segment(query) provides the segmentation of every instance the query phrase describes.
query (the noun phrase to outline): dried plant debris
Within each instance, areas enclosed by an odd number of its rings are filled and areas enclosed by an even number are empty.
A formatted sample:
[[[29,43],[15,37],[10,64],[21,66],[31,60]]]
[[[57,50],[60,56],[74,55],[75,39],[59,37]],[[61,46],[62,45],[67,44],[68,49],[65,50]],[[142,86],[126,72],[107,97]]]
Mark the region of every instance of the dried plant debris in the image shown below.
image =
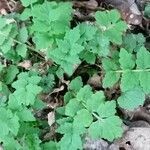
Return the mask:
[[[135,0],[107,0],[103,1],[110,5],[112,5],[112,6],[120,11],[124,20],[126,20],[128,24],[138,25],[141,24],[142,20],[142,14],[139,10],[139,9]]]
[[[127,131],[124,135],[122,139],[117,141],[114,145],[119,148],[122,149],[120,148],[127,150],[141,150],[141,149],[145,150],[149,150],[150,148],[150,136],[149,131],[150,133],[150,128],[144,128],[139,127],[135,128],[129,128],[131,129]]]
[[[10,0],[1,0],[0,3],[0,14],[5,15],[8,13],[13,12],[17,12],[23,10],[23,6],[21,5],[20,1]]]

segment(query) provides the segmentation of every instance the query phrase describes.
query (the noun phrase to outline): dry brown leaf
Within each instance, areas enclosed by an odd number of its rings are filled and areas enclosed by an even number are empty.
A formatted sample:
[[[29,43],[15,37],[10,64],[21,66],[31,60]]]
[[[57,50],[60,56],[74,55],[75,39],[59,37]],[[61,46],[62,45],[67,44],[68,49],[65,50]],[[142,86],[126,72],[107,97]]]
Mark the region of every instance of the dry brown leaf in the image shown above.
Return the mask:
[[[54,94],[52,93],[57,93],[64,90],[64,85],[60,86],[62,87],[56,88],[48,95]]]
[[[2,15],[6,15],[7,13],[14,12],[19,12],[23,10],[23,6],[22,6],[20,1],[16,0],[0,0],[0,14]]]
[[[27,70],[29,70],[31,68],[32,64],[30,60],[24,60],[24,61],[18,64],[18,66],[25,68]]]
[[[96,0],[90,0],[88,1],[73,1],[73,6],[79,8],[84,8],[94,10],[98,7],[98,4]]]
[[[112,5],[112,6],[120,11],[123,19],[129,24],[138,25],[140,25],[142,21],[142,15],[138,8],[136,2],[135,4],[135,0],[105,0],[103,1],[110,5]]]
[[[95,74],[91,77],[90,77],[88,81],[87,82],[87,83],[95,88],[100,88],[102,85],[102,77],[96,74]]]
[[[7,15],[7,11],[6,10],[2,8],[0,11],[0,14],[3,15]]]
[[[55,114],[52,110],[52,112],[48,113],[48,123],[50,127],[54,124],[52,123],[55,123]]]
[[[0,12],[2,9],[7,11],[8,9],[8,7],[7,0],[0,0]]]

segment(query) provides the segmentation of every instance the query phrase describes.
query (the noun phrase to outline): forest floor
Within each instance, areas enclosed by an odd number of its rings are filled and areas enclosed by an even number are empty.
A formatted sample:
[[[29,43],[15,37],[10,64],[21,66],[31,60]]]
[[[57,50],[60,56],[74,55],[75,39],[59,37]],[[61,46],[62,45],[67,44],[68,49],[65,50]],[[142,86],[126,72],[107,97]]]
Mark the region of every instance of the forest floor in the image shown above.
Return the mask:
[[[71,80],[79,76],[81,76],[84,85],[88,84],[96,91],[102,90],[108,100],[118,99],[121,93],[120,85],[116,84],[110,88],[105,88],[101,86],[102,82],[103,74],[101,74],[101,70],[102,66],[99,60],[94,64],[90,64],[83,61],[80,65],[78,65],[71,76],[64,73],[63,78],[55,77],[57,75],[53,75],[48,77],[46,72],[48,67],[53,66],[53,61],[49,60],[45,57],[44,50],[39,52],[34,51],[34,43],[32,46],[32,41],[29,40],[27,43],[33,50],[28,56],[29,57],[24,57],[17,61],[20,73],[22,69],[23,70],[28,71],[36,69],[43,73],[40,77],[44,78],[42,81],[50,84],[45,86],[47,92],[44,92],[39,96],[42,101],[46,103],[46,106],[41,110],[36,111],[34,115],[38,119],[47,121],[51,127],[51,130],[47,126],[43,130],[43,135],[39,138],[44,141],[53,140],[57,140],[59,139],[55,133],[55,129],[56,127],[54,114],[57,107],[64,105],[64,96]],[[92,24],[95,20],[94,16],[96,11],[108,11],[113,9],[117,9],[121,15],[121,19],[126,22],[127,26],[126,34],[128,34],[125,45],[128,47],[134,47],[144,45],[149,52],[150,48],[150,2],[145,0],[81,0],[77,0],[75,1],[71,1],[73,9],[71,24],[73,28],[76,24],[83,23]],[[118,116],[123,119],[123,133],[122,137],[110,142],[104,138],[94,140],[88,137],[85,138],[84,149],[91,150],[150,150],[150,104],[149,91],[145,95],[145,100],[143,104],[139,106],[134,109],[130,110],[123,108],[118,107],[117,112]],[[0,0],[0,15],[5,16],[9,15],[10,16],[16,13],[22,14],[24,7],[20,1],[14,0]],[[4,56],[1,63],[8,67],[12,62]],[[148,75],[147,81],[150,88],[150,80]],[[7,85],[11,92],[12,87],[9,87],[12,82]],[[111,46],[115,49],[120,46]],[[54,83],[49,83],[49,80],[53,80]],[[16,79],[16,75],[13,80],[14,82]],[[65,3],[67,1],[60,1]],[[134,55],[137,52],[133,52]],[[21,57],[24,55],[21,53]],[[44,74],[45,72],[46,76],[42,75]],[[43,82],[43,88],[45,85]],[[57,63],[57,60],[55,65],[55,62],[54,67]],[[150,62],[150,59],[147,60]],[[38,67],[36,68],[36,64]],[[47,88],[51,88],[50,90]],[[1,53],[1,46],[0,51]]]

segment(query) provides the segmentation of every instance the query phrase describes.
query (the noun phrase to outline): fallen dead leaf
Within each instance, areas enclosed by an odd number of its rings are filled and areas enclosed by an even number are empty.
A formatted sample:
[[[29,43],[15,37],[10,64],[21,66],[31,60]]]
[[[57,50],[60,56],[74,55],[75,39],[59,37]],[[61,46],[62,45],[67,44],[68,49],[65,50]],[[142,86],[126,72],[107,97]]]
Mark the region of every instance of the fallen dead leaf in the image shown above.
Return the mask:
[[[1,9],[0,12],[1,15],[7,15],[7,11],[5,9]]]
[[[88,1],[73,1],[73,6],[79,8],[84,8],[94,10],[98,7],[98,2],[95,0],[90,0]]]
[[[48,113],[48,123],[50,127],[51,127],[54,122],[55,124],[55,114],[52,110],[52,112]]]
[[[96,74],[95,74],[90,78],[89,79],[87,82],[87,83],[95,88],[100,88],[102,85],[102,77]]]
[[[142,13],[140,12],[135,0],[104,0],[104,3],[105,1],[108,5],[112,5],[115,8],[119,10],[121,14],[123,19],[129,24],[136,25],[140,25],[142,21]]]
[[[60,86],[59,88],[55,88],[52,92],[48,94],[46,98],[48,98],[51,94],[56,93],[57,93],[64,90],[64,85]]]
[[[26,69],[27,70],[29,70],[31,68],[32,64],[30,60],[24,60],[24,61],[18,64],[18,66],[19,66]]]
[[[6,0],[2,0],[0,1],[0,12],[1,12],[1,10],[5,10],[6,11],[8,10],[8,5]],[[0,13],[1,14],[1,13]]]

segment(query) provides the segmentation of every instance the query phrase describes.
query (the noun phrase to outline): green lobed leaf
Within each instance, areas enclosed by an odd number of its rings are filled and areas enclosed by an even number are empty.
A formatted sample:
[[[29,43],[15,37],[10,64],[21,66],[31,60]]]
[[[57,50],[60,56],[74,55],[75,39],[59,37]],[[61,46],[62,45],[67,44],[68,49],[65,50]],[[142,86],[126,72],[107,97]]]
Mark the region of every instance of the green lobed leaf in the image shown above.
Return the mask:
[[[12,24],[10,24],[5,26],[4,26],[2,30],[0,32],[0,45],[1,47],[4,43],[5,40],[6,42],[7,38],[9,39],[9,37],[8,37],[11,31],[12,27]],[[4,50],[1,51],[6,52]]]
[[[44,142],[46,143],[42,144],[42,149],[45,150],[51,150],[49,149],[53,150],[57,150],[57,145],[56,147],[57,143],[53,141],[48,141],[50,142]]]
[[[28,6],[33,4],[34,3],[38,1],[39,0],[21,0],[22,4],[24,7],[28,7]]]
[[[120,73],[112,72],[114,71],[108,71],[110,72],[106,72],[104,77],[103,80],[103,86],[104,88],[109,87],[113,87],[115,83],[117,83],[120,78]]]
[[[23,26],[19,31],[18,37],[18,41],[22,43],[23,43],[27,42],[28,38],[28,31],[26,26]]]
[[[8,138],[8,136],[2,139],[3,144],[3,148],[5,148],[5,150],[11,150],[9,149],[13,150],[17,150],[16,149],[18,150],[21,149],[21,145],[19,143],[14,137],[10,136]]]
[[[83,84],[81,77],[77,77],[71,81],[68,87],[69,89],[70,90],[76,92],[77,92],[82,88]]]
[[[145,95],[141,88],[137,87],[133,89],[125,92],[123,93],[122,94],[118,99],[117,101],[118,101],[119,106],[125,109],[132,110],[135,108],[136,108],[143,105],[145,100]]]
[[[133,89],[139,85],[139,80],[138,82],[139,77],[139,73],[131,71],[127,71],[123,73],[122,72],[121,82],[120,87],[121,85],[121,89],[123,92],[128,91]]]
[[[89,135],[93,138],[95,139],[102,138],[106,139],[110,141],[114,140],[116,138],[121,137],[123,130],[121,126],[122,122],[120,118],[117,116],[115,116],[116,110],[116,105],[115,101],[110,101],[100,104],[96,112],[97,112],[97,116],[96,114],[94,115],[97,121],[93,122],[90,126],[88,130]]]
[[[7,68],[6,73],[4,79],[4,80],[6,84],[11,84],[9,83],[13,82],[13,80],[14,80],[16,76],[19,72],[18,68],[14,65],[11,65]]]
[[[6,18],[5,18],[1,16],[0,17],[0,29],[1,29],[6,26]]]
[[[150,92],[150,85],[149,87],[150,83],[150,72],[143,72],[145,71],[141,72],[139,75],[139,78],[140,84],[142,88],[145,93],[145,94],[149,94]]]
[[[95,36],[97,29],[95,26],[85,23],[81,23],[83,24],[80,24],[79,28],[80,26],[80,33],[82,37],[80,40],[81,40],[81,39],[85,41],[86,39],[86,41],[93,40],[93,39]],[[84,40],[83,38],[84,36]]]
[[[72,17],[71,15],[72,11],[71,3],[62,3],[50,2],[46,1],[42,4],[33,5],[31,13],[28,9],[25,13],[24,12],[23,19],[29,18],[27,17],[31,16],[27,14],[30,13],[33,18],[32,20],[33,22],[31,29],[34,34],[33,40],[36,45],[36,48],[42,50],[44,49],[46,54],[48,49],[50,49],[51,50],[54,44],[55,46],[57,39],[62,39],[64,36],[65,32],[69,29],[70,23],[70,21]]]
[[[102,119],[105,118],[115,115],[116,111],[115,107],[116,109],[116,103],[117,102],[113,101],[108,102],[110,101],[100,104],[96,112],[97,112]]]
[[[37,134],[28,134],[30,135],[26,135],[24,139],[23,137],[23,141],[20,141],[23,143],[22,146],[23,144],[22,149],[32,149],[41,150],[41,149],[40,145],[41,141],[39,138]]]
[[[87,51],[82,51],[79,55],[81,59],[85,60],[86,62],[90,64],[94,64],[96,59],[96,57],[94,53]]]
[[[40,83],[41,77],[35,75],[31,76],[30,76],[28,72],[23,72],[25,73],[20,73],[18,76],[18,80],[14,82],[13,81],[12,87],[14,87],[16,89],[14,93],[12,94],[14,95],[17,102],[21,102],[19,103],[27,106],[30,105],[33,105],[36,99],[37,94],[39,94],[42,90],[42,88],[36,84]]]
[[[26,108],[25,106],[24,108],[20,110],[16,113],[20,120],[23,121],[35,121],[36,120],[34,116],[35,115],[33,115],[31,110]]]
[[[18,44],[16,47],[16,51],[18,54],[20,56],[24,58],[26,57],[27,51],[27,45],[25,44]]]
[[[150,4],[148,2],[144,10],[144,15],[148,18],[150,18]]]
[[[88,85],[87,85],[82,88],[80,90],[77,94],[77,96],[76,96],[78,101],[81,102],[86,102],[88,98],[89,99],[92,95],[92,88]]]
[[[76,68],[80,63],[81,62],[79,58],[79,54],[84,48],[84,47],[76,42],[80,39],[80,34],[79,26],[76,27],[66,33],[64,40],[57,40],[58,48],[55,49],[50,52],[49,53],[49,57],[52,59],[64,69],[64,71],[70,75],[73,73]],[[72,38],[73,36],[73,39],[69,39]]]
[[[99,91],[94,94],[89,98],[88,99],[86,103],[86,105],[87,109],[93,112],[97,111],[98,108],[101,103],[104,103],[105,99],[104,93],[101,91]]]
[[[125,49],[121,49],[119,55],[120,59],[119,60],[121,68],[121,69],[125,69],[123,70],[128,69],[133,69],[134,65],[135,67],[135,62],[132,57],[132,54],[128,53]]]
[[[145,69],[150,68],[150,60],[149,62],[150,58],[150,52],[147,51],[146,48],[143,47],[142,46],[137,54],[137,58],[136,62],[137,66],[137,69]]]
[[[139,33],[137,34],[126,34],[124,38],[123,39],[123,45],[126,49],[128,52],[134,52],[132,51],[138,52],[141,47],[144,46],[145,41],[146,41],[144,36],[142,35],[144,34]]]
[[[120,15],[118,11],[116,10],[110,10],[112,11],[108,11],[100,12],[101,11],[96,12],[95,16],[96,22],[99,27],[101,31],[105,36],[109,38],[109,40],[117,44],[121,44],[122,42],[122,35],[125,30],[126,32],[127,27],[126,23],[120,20]]]
[[[60,150],[66,150],[66,146],[68,150],[71,150],[82,149],[82,143],[81,138],[78,134],[74,133],[73,134],[69,133],[70,134],[65,134],[59,143],[60,147]]]
[[[0,139],[2,139],[10,133],[16,136],[18,132],[20,124],[19,126],[19,118],[8,109],[1,107],[0,108],[0,115],[1,113],[0,122],[0,126],[1,130]]]
[[[79,126],[80,125],[85,127],[89,127],[89,125],[93,122],[93,118],[91,113],[86,109],[83,109],[79,110],[74,118],[74,123],[78,125]]]
[[[112,60],[108,58],[104,58],[103,60],[102,58],[102,64],[103,68],[106,72],[109,71],[115,71],[119,69],[119,68],[115,61]]]
[[[78,99],[75,98],[73,100],[72,98],[66,106],[65,109],[65,113],[67,116],[74,117],[78,110],[82,109],[81,108],[80,102],[76,100]]]
[[[92,123],[88,130],[90,136],[95,139],[103,138],[109,140],[109,141],[113,141],[113,140],[122,136],[123,130],[121,127],[122,122],[120,118],[117,116],[110,116],[110,117],[103,120],[99,120],[95,122]]]
[[[72,123],[64,122],[65,123],[61,124],[62,125],[57,128],[57,132],[63,134],[67,134],[72,133]]]

